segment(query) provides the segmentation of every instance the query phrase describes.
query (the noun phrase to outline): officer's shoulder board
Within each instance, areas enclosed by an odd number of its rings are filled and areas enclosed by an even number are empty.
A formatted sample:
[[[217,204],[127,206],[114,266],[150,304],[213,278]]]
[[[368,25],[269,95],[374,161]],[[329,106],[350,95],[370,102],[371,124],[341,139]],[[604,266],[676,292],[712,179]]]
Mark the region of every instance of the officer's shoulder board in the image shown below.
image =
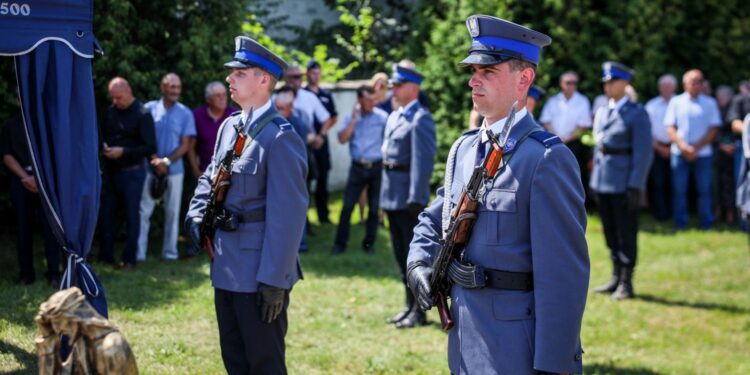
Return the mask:
[[[292,126],[286,119],[281,116],[276,116],[270,121],[273,123],[277,125],[281,130],[282,131],[288,131],[293,130]]]
[[[462,136],[469,136],[478,133],[480,130],[480,128],[478,127],[476,128],[470,129],[462,133]]]
[[[536,131],[529,134],[529,138],[533,139],[537,141],[545,146],[545,148],[550,148],[554,145],[562,143],[562,140],[556,135],[552,133],[545,131]]]

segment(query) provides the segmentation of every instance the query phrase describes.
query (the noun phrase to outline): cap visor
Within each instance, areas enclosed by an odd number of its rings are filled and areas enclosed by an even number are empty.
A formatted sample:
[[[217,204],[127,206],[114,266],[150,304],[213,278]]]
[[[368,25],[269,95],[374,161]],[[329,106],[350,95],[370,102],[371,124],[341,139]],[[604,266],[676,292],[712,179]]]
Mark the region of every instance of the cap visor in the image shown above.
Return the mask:
[[[463,60],[459,64],[460,67],[467,67],[471,65],[492,65],[499,64],[508,60],[512,59],[511,57],[494,55],[485,54],[479,53],[473,53],[468,56]]]
[[[234,60],[224,64],[224,67],[229,68],[240,68],[238,69],[254,67],[252,66],[254,65],[244,63],[239,61]]]

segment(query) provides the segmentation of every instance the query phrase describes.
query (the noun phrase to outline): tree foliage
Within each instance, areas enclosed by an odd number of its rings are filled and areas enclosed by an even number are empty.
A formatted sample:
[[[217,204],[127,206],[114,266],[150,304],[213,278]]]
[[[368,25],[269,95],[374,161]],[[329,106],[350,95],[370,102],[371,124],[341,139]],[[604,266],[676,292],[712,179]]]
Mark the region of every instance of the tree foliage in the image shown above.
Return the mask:
[[[744,63],[750,54],[750,10],[740,1],[705,0],[701,1],[678,0],[613,2],[589,0],[546,0],[509,2],[501,0],[469,1],[440,0],[423,1],[421,15],[415,25],[415,39],[422,42],[423,57],[416,62],[426,76],[423,86],[431,97],[439,134],[440,152],[439,161],[444,161],[449,145],[466,126],[471,105],[468,84],[469,74],[456,66],[465,55],[471,42],[464,21],[470,14],[486,14],[508,19],[550,35],[554,41],[543,50],[535,82],[548,89],[547,97],[559,92],[558,77],[563,71],[574,70],[580,74],[579,90],[591,98],[601,93],[601,63],[607,60],[621,61],[637,70],[633,83],[642,100],[656,95],[656,80],[661,74],[672,73],[679,78],[687,69],[698,68],[715,84],[723,83],[735,86],[737,82],[750,77],[750,65]],[[442,165],[438,165],[438,171],[433,182],[442,178]]]

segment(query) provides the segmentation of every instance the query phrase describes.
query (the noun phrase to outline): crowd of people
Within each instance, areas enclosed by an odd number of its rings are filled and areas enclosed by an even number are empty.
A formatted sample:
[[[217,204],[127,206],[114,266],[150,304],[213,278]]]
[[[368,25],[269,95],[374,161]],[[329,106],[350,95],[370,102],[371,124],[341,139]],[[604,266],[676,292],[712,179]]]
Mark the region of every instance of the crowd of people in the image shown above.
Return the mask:
[[[219,127],[225,119],[238,110],[229,104],[226,86],[218,80],[205,85],[205,104],[192,110],[179,101],[182,89],[180,77],[173,72],[163,76],[160,86],[162,97],[142,104],[134,96],[126,79],[118,76],[110,81],[108,91],[112,103],[101,120],[103,188],[100,216],[98,260],[130,269],[147,258],[152,213],[160,200],[164,211],[162,259],[173,260],[194,255],[196,251],[187,244],[181,255],[178,249],[178,233],[198,177],[203,174],[211,159]],[[716,221],[747,228],[736,207],[736,189],[744,159],[741,138],[744,118],[750,111],[750,82],[739,82],[737,95],[731,86],[718,86],[713,97],[710,83],[698,69],[684,73],[682,81],[684,92],[677,96],[678,81],[674,75],[664,74],[655,81],[659,94],[644,104],[650,124],[653,155],[646,190],[639,199],[639,207],[648,206],[655,219],[661,221],[674,220],[675,229],[685,229],[688,224],[688,194],[696,194],[700,229],[709,229]],[[395,95],[389,91],[389,75],[381,72],[356,90],[356,106],[348,111],[334,139],[349,145],[352,162],[343,196],[343,204],[332,249],[333,254],[342,254],[347,246],[351,216],[357,204],[367,232],[360,245],[365,252],[372,253],[378,225],[384,223],[380,197],[385,126],[388,116],[399,104]],[[337,124],[338,113],[331,91],[320,87],[321,65],[312,59],[303,73],[299,66],[292,66],[284,72],[283,83],[274,96],[274,105],[293,125],[308,146],[308,183],[319,223],[330,223],[328,181],[331,164],[328,132]],[[37,221],[41,213],[20,116],[6,122],[3,134],[3,160],[11,175],[11,197],[20,228],[18,234],[19,284],[29,284],[35,280],[31,250],[32,228],[41,224],[48,264],[46,279],[55,286],[59,280],[60,255],[45,220]],[[538,102],[544,102],[538,121],[549,131],[559,136],[576,157],[584,186],[589,187],[595,147],[588,139],[597,110],[607,105],[607,94],[598,95],[591,104],[588,97],[577,90],[580,76],[574,71],[566,71],[559,78],[560,92],[543,100],[546,90],[533,84],[525,107],[533,115]],[[127,239],[120,262],[116,262],[113,247],[118,227],[116,219],[124,219]],[[595,192],[587,188],[586,207],[593,209],[596,205]],[[483,118],[472,111],[469,128],[480,127]],[[417,89],[420,104],[429,109],[428,95]],[[638,96],[629,84],[625,93],[632,102],[638,102]],[[415,64],[405,60],[397,65],[413,69]],[[299,250],[304,253],[308,248],[304,237]],[[314,230],[306,225],[306,234]]]

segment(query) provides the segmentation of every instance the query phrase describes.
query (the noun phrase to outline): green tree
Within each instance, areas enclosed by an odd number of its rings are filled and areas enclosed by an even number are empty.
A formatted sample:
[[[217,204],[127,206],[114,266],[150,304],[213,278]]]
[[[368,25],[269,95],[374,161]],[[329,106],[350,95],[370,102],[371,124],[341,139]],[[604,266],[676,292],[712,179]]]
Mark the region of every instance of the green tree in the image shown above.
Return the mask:
[[[673,73],[679,78],[687,69],[698,68],[716,85],[723,83],[735,86],[739,80],[750,78],[750,66],[743,64],[750,52],[750,9],[737,0],[722,1],[716,0],[690,1],[686,0],[610,2],[590,0],[527,0],[510,3],[499,0],[491,0],[480,2],[443,0],[431,2],[423,1],[421,14],[414,27],[415,51],[422,42],[424,57],[416,62],[426,76],[423,86],[432,98],[432,109],[438,125],[439,163],[445,160],[449,145],[467,125],[468,114],[471,107],[470,94],[467,84],[470,75],[455,64],[465,56],[471,41],[465,27],[465,18],[472,14],[486,14],[508,19],[550,35],[553,40],[551,45],[543,49],[541,61],[537,69],[536,83],[548,89],[547,97],[559,92],[557,85],[559,75],[566,70],[576,70],[581,77],[579,90],[591,98],[601,93],[601,63],[607,60],[618,60],[636,69],[636,76],[632,82],[643,102],[656,94],[656,80],[662,73]],[[433,182],[438,183],[442,177],[443,164],[439,164]]]

